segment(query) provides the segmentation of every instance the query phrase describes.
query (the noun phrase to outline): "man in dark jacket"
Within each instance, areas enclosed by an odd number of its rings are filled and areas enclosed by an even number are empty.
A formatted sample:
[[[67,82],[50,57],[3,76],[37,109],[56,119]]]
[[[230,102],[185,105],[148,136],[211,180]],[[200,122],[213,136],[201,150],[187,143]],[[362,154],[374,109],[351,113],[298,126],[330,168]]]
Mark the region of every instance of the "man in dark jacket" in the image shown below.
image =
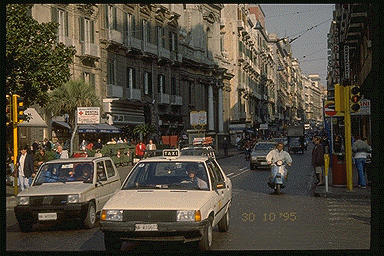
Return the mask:
[[[314,140],[315,146],[312,151],[312,158],[311,165],[314,166],[314,170],[317,177],[318,181],[316,185],[322,185],[324,184],[323,179],[323,168],[325,164],[324,157],[324,150],[322,145],[321,144],[321,140],[319,137],[315,137]]]
[[[34,172],[33,157],[32,153],[28,151],[28,146],[26,145],[21,148],[21,153],[17,158],[17,168],[15,168],[15,176],[18,177],[18,182],[20,186],[20,189],[23,190],[29,187],[32,181],[32,173]]]

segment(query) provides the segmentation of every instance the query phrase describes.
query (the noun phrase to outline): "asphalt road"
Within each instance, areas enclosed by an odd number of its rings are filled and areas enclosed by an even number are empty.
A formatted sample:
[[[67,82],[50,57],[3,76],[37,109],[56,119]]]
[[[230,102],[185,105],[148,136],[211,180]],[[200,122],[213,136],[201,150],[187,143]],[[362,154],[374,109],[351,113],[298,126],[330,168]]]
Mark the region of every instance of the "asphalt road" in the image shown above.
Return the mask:
[[[290,173],[287,187],[282,190],[283,194],[277,195],[273,194],[273,190],[267,186],[267,178],[270,170],[249,170],[249,163],[245,161],[243,154],[236,154],[227,158],[219,159],[219,162],[233,182],[233,200],[231,209],[230,226],[228,232],[222,233],[215,228],[213,234],[213,250],[294,250],[369,249],[370,241],[370,203],[365,200],[349,199],[351,200],[313,197],[312,185],[314,181],[310,164],[310,148],[305,153],[292,155],[294,165],[289,169]],[[22,233],[19,229],[14,216],[13,210],[6,210],[6,251],[104,251],[103,235],[98,226],[92,229],[80,229],[76,223],[67,223],[55,226],[49,225],[35,225],[33,231],[29,233]],[[194,244],[166,243],[123,243],[122,251],[146,252],[161,251],[169,252],[180,251],[189,251],[198,249]],[[119,168],[120,175],[124,179],[130,170],[126,168]]]

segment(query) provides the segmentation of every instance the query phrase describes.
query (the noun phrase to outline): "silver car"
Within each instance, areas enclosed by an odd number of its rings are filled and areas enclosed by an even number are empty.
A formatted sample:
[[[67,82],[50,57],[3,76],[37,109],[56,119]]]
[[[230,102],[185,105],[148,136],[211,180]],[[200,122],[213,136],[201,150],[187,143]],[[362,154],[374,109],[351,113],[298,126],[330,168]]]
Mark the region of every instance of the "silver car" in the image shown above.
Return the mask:
[[[250,169],[253,170],[259,168],[267,168],[268,166],[266,159],[267,154],[275,147],[276,143],[274,142],[258,142],[252,149],[250,159]]]

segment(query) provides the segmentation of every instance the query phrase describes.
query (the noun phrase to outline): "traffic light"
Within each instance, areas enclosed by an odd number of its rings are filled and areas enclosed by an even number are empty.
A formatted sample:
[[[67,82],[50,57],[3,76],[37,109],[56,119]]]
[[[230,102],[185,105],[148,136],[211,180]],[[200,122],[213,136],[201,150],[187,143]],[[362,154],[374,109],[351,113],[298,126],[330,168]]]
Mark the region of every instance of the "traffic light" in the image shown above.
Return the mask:
[[[356,112],[360,110],[360,106],[359,102],[361,98],[361,94],[360,96],[361,91],[359,86],[358,86],[355,85],[350,88],[350,111],[352,112]]]
[[[13,116],[12,120],[16,123],[20,123],[24,121],[24,112],[25,108],[23,103],[24,97],[20,97],[19,95],[15,95],[14,93],[12,100],[12,104]]]
[[[12,100],[10,95],[6,95],[6,123],[7,127],[11,122],[12,124]]]

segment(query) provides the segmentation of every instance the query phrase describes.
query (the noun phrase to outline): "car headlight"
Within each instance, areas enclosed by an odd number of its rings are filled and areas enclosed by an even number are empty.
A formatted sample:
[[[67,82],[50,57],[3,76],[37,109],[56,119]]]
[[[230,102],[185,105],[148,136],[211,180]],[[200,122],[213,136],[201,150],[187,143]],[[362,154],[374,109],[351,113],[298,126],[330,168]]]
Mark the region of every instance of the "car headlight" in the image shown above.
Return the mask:
[[[102,220],[111,221],[123,221],[123,210],[102,210],[101,217],[100,219]]]
[[[18,204],[21,205],[29,205],[29,197],[18,197]]]
[[[177,216],[176,221],[201,221],[201,214],[199,210],[198,211],[192,210],[178,210],[177,212]]]
[[[79,194],[76,194],[72,195],[68,195],[67,200],[68,203],[79,203],[80,201],[80,196]]]
[[[257,156],[252,156],[251,159],[255,161],[257,160]]]

